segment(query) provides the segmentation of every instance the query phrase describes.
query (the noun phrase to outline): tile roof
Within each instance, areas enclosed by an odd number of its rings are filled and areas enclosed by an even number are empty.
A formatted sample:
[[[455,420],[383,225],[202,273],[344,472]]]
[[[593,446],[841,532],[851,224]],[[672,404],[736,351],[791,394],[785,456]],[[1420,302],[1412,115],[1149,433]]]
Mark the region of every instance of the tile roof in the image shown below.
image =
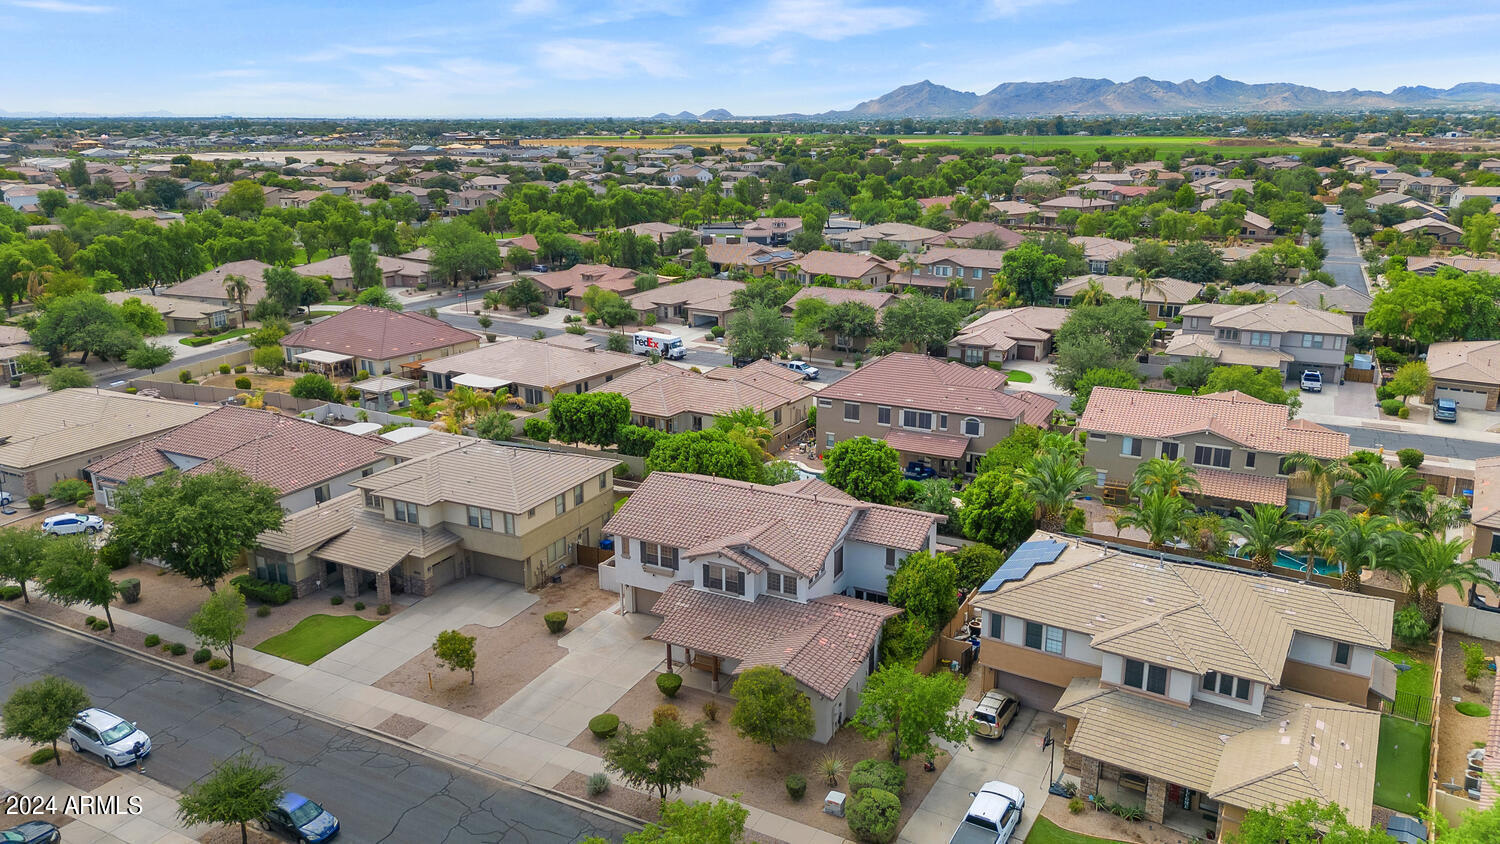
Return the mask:
[[[1094,389],[1078,426],[1087,431],[1153,438],[1170,438],[1208,431],[1249,448],[1280,454],[1304,452],[1320,458],[1335,459],[1347,456],[1350,450],[1348,435],[1310,423],[1291,421],[1287,406],[1271,404],[1237,392],[1190,396],[1106,387]]]
[[[1142,284],[1135,277],[1125,276],[1088,274],[1071,278],[1058,285],[1054,292],[1056,296],[1071,297],[1088,287],[1091,282],[1099,284],[1112,298],[1129,298],[1152,303],[1185,304],[1202,293],[1203,285],[1175,278],[1160,278],[1148,280],[1147,285],[1155,285],[1156,289],[1145,292]]]
[[[968,437],[933,433],[892,428],[884,437],[887,444],[897,451],[907,454],[928,455],[941,458],[956,459],[961,458],[967,452],[970,441]]]
[[[1019,341],[1042,341],[1051,337],[1061,326],[1071,312],[1065,308],[1027,306],[1019,308],[989,312],[964,327],[952,342],[961,345],[988,347],[1005,352]]]
[[[1168,356],[1208,357],[1219,363],[1229,365],[1247,365],[1262,368],[1279,368],[1283,363],[1294,360],[1293,356],[1277,348],[1252,346],[1247,344],[1230,342],[1221,342],[1209,333],[1194,333],[1180,330],[1173,333],[1164,351]]]
[[[1500,385],[1500,341],[1490,340],[1447,342],[1434,343],[1429,346],[1427,363],[1431,376],[1435,379],[1459,381],[1484,385]]]
[[[437,359],[423,365],[426,372],[454,374],[478,374],[511,382],[548,387],[561,387],[578,382],[602,378],[611,374],[618,376],[643,365],[645,361],[643,357],[606,351],[591,351],[557,344],[502,336],[497,342],[483,345],[476,349]]]
[[[1244,331],[1306,332],[1341,335],[1353,335],[1352,317],[1301,305],[1268,302],[1259,304],[1232,306],[1216,304],[1197,304],[1185,306],[1180,314],[1184,317],[1209,317],[1214,328],[1232,328]]]
[[[848,302],[856,302],[868,305],[878,311],[887,307],[901,298],[896,294],[882,291],[813,286],[799,287],[795,294],[784,304],[784,309],[794,309],[799,302],[808,299],[820,299],[832,306]]]
[[[893,273],[897,270],[894,264],[872,255],[824,250],[819,250],[807,253],[794,262],[809,278],[824,274],[839,278],[861,278],[872,273]]]
[[[1242,474],[1214,469],[1200,469],[1196,473],[1202,495],[1210,497],[1255,504],[1262,503],[1285,507],[1287,496],[1287,482],[1286,478],[1260,476],[1247,473]]]
[[[815,577],[849,526],[850,539],[912,551],[925,547],[937,516],[918,511],[859,502],[844,495],[826,495],[816,486],[805,492],[700,475],[653,472],[605,525],[606,532],[688,550],[702,546],[747,548],[804,576]]]
[[[96,389],[66,389],[0,405],[0,466],[25,471],[49,462],[114,446],[129,440],[150,436],[179,426],[212,412],[213,408]]]
[[[501,445],[469,437],[456,437],[445,442],[423,443],[430,435],[412,442],[438,448],[350,484],[383,497],[426,506],[441,502],[480,506],[509,513],[521,513],[548,502],[569,489],[611,472],[620,461],[610,458]]]
[[[1131,243],[1110,238],[1093,236],[1076,236],[1069,239],[1069,243],[1082,249],[1086,258],[1100,260],[1115,260],[1130,251],[1134,247]]]
[[[995,223],[979,221],[972,221],[963,223],[938,236],[927,240],[930,245],[940,246],[947,242],[964,243],[985,234],[991,234],[1000,240],[1006,249],[1012,248],[1024,241],[1023,235]]]
[[[739,671],[762,665],[776,666],[826,699],[837,698],[866,661],[885,620],[900,613],[901,609],[840,596],[813,599],[805,604],[763,595],[752,601],[696,590],[691,582],[679,581],[668,587],[653,608],[664,620],[652,634],[653,639],[739,661]]]
[[[264,531],[257,538],[257,545],[269,550],[292,554],[315,547],[349,530],[353,523],[354,513],[363,506],[362,493],[354,492],[344,494],[306,509],[287,515],[280,531]]]
[[[556,291],[563,291],[570,296],[581,296],[590,285],[623,294],[634,292],[634,282],[640,271],[595,264],[579,264],[569,268],[536,276],[534,280],[541,286]]]
[[[120,483],[135,477],[151,477],[192,462],[185,474],[201,474],[219,466],[232,466],[283,495],[318,485],[340,475],[381,461],[379,451],[386,443],[377,437],[359,436],[306,420],[269,411],[227,405],[159,436],[131,445],[88,466],[93,475]]]
[[[731,310],[731,298],[733,293],[746,287],[743,282],[709,277],[702,277],[665,285],[630,295],[625,298],[636,310],[644,310],[665,305],[679,305],[700,310],[721,312]]]
[[[265,296],[264,273],[271,266],[258,260],[251,259],[225,263],[204,272],[163,289],[160,295],[168,297],[205,298],[229,301],[223,285],[225,278],[230,275],[238,275],[244,277],[250,285],[250,293],[246,300],[252,305]]]
[[[443,526],[423,527],[385,520],[382,511],[355,505],[350,511],[348,528],[318,548],[313,554],[322,559],[377,573],[392,569],[408,556],[425,557],[459,543],[461,538]],[[361,499],[361,493],[353,492],[339,498]]]
[[[764,360],[740,369],[721,367],[700,374],[668,364],[638,367],[590,391],[616,393],[628,397],[633,413],[662,418],[688,413],[716,416],[747,407],[766,412],[813,397],[815,391],[806,385],[799,374]]]
[[[894,353],[867,363],[862,368],[823,389],[819,398],[886,404],[892,406],[1020,421],[1035,425],[1045,424],[1057,404],[1035,393],[1021,392],[1008,393],[1003,389],[1007,376],[988,367],[969,367],[957,362],[939,360],[926,355],[903,353]]]
[[[1350,314],[1368,314],[1372,301],[1372,296],[1344,285],[1329,286],[1317,281],[1310,281],[1299,285],[1266,285],[1262,284],[1242,285],[1236,289],[1268,293],[1282,304],[1296,304],[1323,309],[1338,309]]]
[[[188,299],[159,296],[123,291],[115,291],[104,294],[107,300],[115,304],[122,304],[125,300],[133,298],[154,309],[164,316],[170,316],[181,319],[200,319],[235,308],[236,305],[229,303],[207,303]],[[253,306],[257,299],[247,296],[247,310]]]
[[[1500,457],[1485,457],[1475,461],[1472,511],[1470,520],[1473,525],[1500,529]]]
[[[1005,252],[1000,250],[976,249],[957,247],[934,246],[929,248],[923,253],[917,256],[918,263],[924,267],[940,262],[949,262],[965,268],[977,268],[998,271],[1002,268]]]
[[[884,240],[922,241],[942,233],[935,230],[905,223],[888,222],[863,227],[855,230],[830,236],[829,240],[840,242],[849,241]]]
[[[334,315],[321,322],[302,328],[283,337],[281,343],[284,348],[314,349],[352,355],[375,360],[389,360],[453,345],[478,342],[478,336],[421,313],[392,311],[368,305],[358,305]]]

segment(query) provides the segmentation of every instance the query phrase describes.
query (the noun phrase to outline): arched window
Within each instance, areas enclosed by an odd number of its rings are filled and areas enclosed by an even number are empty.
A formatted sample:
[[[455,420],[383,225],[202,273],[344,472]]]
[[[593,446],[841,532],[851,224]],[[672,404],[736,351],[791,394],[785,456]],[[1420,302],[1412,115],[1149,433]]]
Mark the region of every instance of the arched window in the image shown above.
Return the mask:
[[[973,417],[968,417],[964,419],[962,428],[964,435],[973,437],[982,436],[982,431],[983,427],[981,421]]]

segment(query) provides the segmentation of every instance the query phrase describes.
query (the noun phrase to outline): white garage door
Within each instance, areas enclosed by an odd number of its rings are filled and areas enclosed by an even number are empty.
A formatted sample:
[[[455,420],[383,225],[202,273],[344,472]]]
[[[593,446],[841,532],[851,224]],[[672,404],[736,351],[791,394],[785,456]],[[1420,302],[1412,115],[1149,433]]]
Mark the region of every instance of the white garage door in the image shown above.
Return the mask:
[[[1481,390],[1472,390],[1444,387],[1440,387],[1435,390],[1435,398],[1444,398],[1456,401],[1460,408],[1467,409],[1484,410],[1487,397],[1486,392]]]

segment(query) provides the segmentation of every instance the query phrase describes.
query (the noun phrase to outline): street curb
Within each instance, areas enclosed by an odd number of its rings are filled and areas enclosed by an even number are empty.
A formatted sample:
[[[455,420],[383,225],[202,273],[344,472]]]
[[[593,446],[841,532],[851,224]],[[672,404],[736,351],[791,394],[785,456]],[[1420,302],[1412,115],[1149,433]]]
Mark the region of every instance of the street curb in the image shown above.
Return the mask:
[[[0,605],[0,612],[20,618],[41,627],[46,627],[80,640],[91,642],[169,669],[175,673],[200,679],[222,688],[234,691],[338,728],[400,747],[437,762],[474,773],[527,792],[566,804],[578,810],[618,823],[639,829],[646,825],[646,821],[609,807],[601,806],[551,788],[542,787],[420,746],[407,739],[324,715],[301,706],[279,700],[253,688],[242,686],[215,675],[190,670],[172,661],[146,651],[140,651],[112,640],[93,637],[54,620],[41,618],[7,605]]]

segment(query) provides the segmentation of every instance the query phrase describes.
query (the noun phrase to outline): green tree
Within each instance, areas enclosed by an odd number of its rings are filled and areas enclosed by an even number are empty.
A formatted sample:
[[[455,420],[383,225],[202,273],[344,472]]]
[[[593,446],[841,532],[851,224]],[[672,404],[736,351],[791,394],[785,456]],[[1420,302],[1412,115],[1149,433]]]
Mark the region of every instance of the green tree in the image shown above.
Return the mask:
[[[137,297],[131,297],[124,300],[119,306],[121,317],[129,325],[133,327],[143,336],[158,336],[166,333],[167,326],[164,317],[154,308],[145,304]]]
[[[1249,366],[1220,366],[1215,368],[1204,385],[1198,392],[1202,395],[1234,391],[1240,392],[1269,403],[1288,405],[1294,409],[1301,404],[1295,393],[1282,388],[1283,379],[1279,370],[1272,368],[1257,370]]]
[[[1165,369],[1164,375],[1168,381],[1177,387],[1197,391],[1206,384],[1217,364],[1215,359],[1206,355],[1197,355]]]
[[[79,366],[62,366],[52,369],[45,377],[45,382],[49,391],[56,391],[65,389],[90,387],[94,385],[93,376]]]
[[[1115,520],[1116,528],[1136,528],[1147,533],[1150,549],[1163,550],[1180,536],[1187,520],[1192,515],[1193,509],[1186,499],[1159,489],[1152,489],[1142,493],[1131,503],[1125,506]]]
[[[1017,294],[1024,303],[1030,305],[1051,305],[1055,288],[1063,280],[1066,270],[1065,258],[1046,253],[1037,242],[1028,241],[1006,252],[1002,260],[1002,266],[999,276],[1002,283]]]
[[[286,267],[270,267],[264,271],[265,299],[271,301],[277,313],[281,315],[295,314],[299,308],[321,300],[316,297],[322,285],[314,286],[311,280]],[[261,309],[257,306],[257,315]]]
[[[964,681],[947,672],[925,675],[916,673],[910,667],[893,665],[881,668],[871,675],[860,695],[860,705],[853,718],[855,726],[869,739],[889,737],[894,762],[919,755],[935,756],[940,750],[933,742],[934,738],[947,742],[966,745],[970,730],[968,718],[955,710],[964,693]]]
[[[475,681],[475,668],[477,661],[475,646],[477,638],[473,636],[467,636],[456,630],[446,630],[439,633],[432,647],[433,652],[439,663],[445,666],[451,671],[469,671],[472,685]]]
[[[799,689],[795,680],[775,666],[760,665],[742,672],[731,691],[736,703],[729,722],[742,738],[768,745],[774,753],[778,744],[812,737],[816,729],[810,698]]]
[[[373,306],[396,312],[404,311],[404,306],[391,290],[382,286],[375,286],[363,289],[356,295],[354,300],[355,304]]]
[[[622,296],[617,292],[601,288],[596,285],[590,285],[582,296],[585,312],[596,314],[603,323],[611,327],[616,327],[634,322],[639,317],[636,309]]]
[[[601,392],[580,394],[566,393],[555,395],[549,409],[549,420],[553,426],[556,439],[569,443],[583,442],[603,447],[616,443],[620,428],[630,423],[630,406],[628,398],[616,393]]]
[[[1492,591],[1500,591],[1500,587],[1480,559],[1460,559],[1469,544],[1468,540],[1457,537],[1450,539],[1439,536],[1412,536],[1403,534],[1398,536],[1394,554],[1377,559],[1377,566],[1395,572],[1405,581],[1409,598],[1417,598],[1424,620],[1432,630],[1441,620],[1440,591],[1446,587],[1454,589],[1460,595],[1467,595],[1470,585],[1481,585]]]
[[[1088,370],[1098,368],[1134,371],[1136,355],[1145,347],[1154,330],[1139,302],[1132,299],[1113,299],[1099,306],[1074,307],[1054,337],[1058,357],[1054,381],[1071,392],[1076,383]]]
[[[234,648],[235,642],[244,632],[247,618],[244,595],[237,590],[227,590],[221,593],[212,593],[188,622],[188,629],[203,647],[220,649],[228,656],[231,675],[236,671]]]
[[[661,807],[661,821],[650,824],[640,831],[626,834],[622,844],[742,844],[748,810],[737,801],[720,798],[714,801],[689,804],[679,800],[672,801]],[[610,844],[605,838],[594,837],[583,840],[582,844]]]
[[[210,774],[184,789],[178,800],[178,817],[185,825],[240,825],[242,844],[248,844],[247,824],[261,819],[275,807],[284,792],[280,785],[284,774],[279,766],[257,763],[247,754],[237,754],[218,763]]]
[[[779,309],[757,303],[749,308],[736,311],[730,316],[727,329],[728,339],[728,349],[732,357],[755,360],[783,353],[788,350],[793,334],[791,321],[782,315]]]
[[[1229,844],[1352,844],[1395,844],[1395,840],[1382,831],[1351,823],[1343,810],[1335,803],[1324,803],[1309,799],[1292,803],[1279,809],[1274,804],[1247,812],[1238,831],[1227,837]],[[1445,836],[1443,844],[1450,844]]]
[[[700,782],[713,766],[711,742],[703,724],[686,725],[671,719],[664,719],[643,730],[638,730],[627,724],[621,726],[619,734],[606,745],[603,755],[607,769],[618,774],[631,786],[655,792],[664,805],[669,792]]]
[[[134,478],[119,488],[117,499],[118,515],[114,521],[112,540],[123,542],[140,556],[159,559],[167,568],[214,591],[218,581],[233,569],[241,553],[256,546],[259,533],[281,529],[285,518],[276,490],[252,479],[235,468],[224,466],[202,474],[184,475],[173,470],[153,478]]]
[[[141,333],[126,322],[119,307],[112,304],[101,295],[92,293],[81,293],[53,300],[40,317],[30,336],[32,343],[49,354],[53,362],[60,362],[65,355],[74,352],[83,352],[79,364],[86,363],[90,354],[105,359],[119,359],[141,342]]]
[[[79,534],[50,541],[48,547],[35,576],[43,593],[56,602],[68,606],[86,604],[103,608],[111,633],[115,630],[110,612],[110,604],[119,594],[119,586],[110,578],[111,568],[99,559],[90,539]]]
[[[1135,390],[1140,388],[1139,378],[1132,372],[1119,369],[1103,369],[1097,368],[1086,371],[1075,381],[1072,389],[1074,397],[1070,408],[1074,414],[1081,415],[1086,408],[1093,389],[1099,386]]]
[[[507,411],[497,410],[487,413],[477,418],[474,423],[475,434],[479,437],[493,441],[503,441],[510,440],[514,434],[514,426],[515,414]]]
[[[755,483],[760,482],[763,477],[762,463],[741,444],[735,442],[723,430],[709,429],[701,431],[685,432],[661,438],[652,448],[645,465],[648,472],[660,471],[710,475]]]
[[[902,479],[902,474],[898,453],[884,441],[862,436],[843,441],[830,448],[824,458],[825,468],[824,481],[861,500],[879,504],[893,504]]]
[[[8,527],[0,529],[0,582],[11,581],[21,588],[23,601],[29,604],[28,581],[35,577],[46,549],[45,538],[38,528]]]
[[[1012,471],[1001,469],[982,473],[964,489],[961,496],[963,504],[959,516],[964,536],[972,540],[1000,548],[1008,548],[1020,543],[1034,531],[1036,524],[1036,503],[1024,485],[1017,483]]]
[[[961,547],[951,554],[958,572],[958,588],[970,594],[985,583],[999,568],[1007,557],[999,550],[984,543],[976,543]]]
[[[1494,335],[1500,328],[1500,307],[1495,302],[1500,282],[1484,273],[1460,273],[1446,269],[1433,276],[1421,276],[1403,269],[1387,268],[1386,285],[1375,293],[1365,323],[1366,327],[1378,334],[1404,337],[1420,344],[1475,339]]]
[[[958,608],[958,569],[951,556],[924,551],[908,554],[888,578],[888,595],[891,605],[900,607],[928,628],[939,631],[951,618]]]
[[[1134,474],[1132,488],[1136,494],[1147,491],[1159,490],[1168,495],[1180,495],[1182,491],[1199,492],[1201,488],[1196,476],[1196,470],[1182,458],[1164,458],[1158,457],[1147,460],[1138,466]]]
[[[258,217],[265,208],[265,193],[259,184],[250,180],[241,180],[233,183],[227,193],[218,203],[216,207],[223,215],[250,218]]]
[[[85,162],[80,158],[74,158],[69,162],[68,177],[67,182],[69,186],[76,188],[84,187],[91,183]]]
[[[876,336],[879,332],[879,316],[873,307],[861,302],[844,302],[827,308],[819,324],[822,329],[854,340],[865,339]],[[817,299],[808,299],[803,302],[822,302]],[[802,304],[799,303],[799,314]]]
[[[45,675],[38,680],[15,689],[0,711],[0,738],[23,740],[33,745],[50,744],[57,765],[61,767],[61,758],[57,750],[57,741],[66,731],[77,713],[92,706],[89,697],[82,687],[55,675]]]
[[[376,257],[368,240],[356,238],[351,242],[349,255],[354,289],[359,290],[383,286],[383,276]]]
[[[928,296],[910,296],[892,303],[881,315],[881,338],[903,346],[910,344],[917,352],[933,352],[944,347],[958,331],[970,310],[970,304],[962,302],[947,302]]]
[[[1482,256],[1493,248],[1495,230],[1500,224],[1500,218],[1492,213],[1471,215],[1463,220],[1461,242],[1476,256]]]
[[[1415,361],[1404,364],[1398,368],[1394,376],[1386,385],[1392,394],[1402,399],[1404,405],[1409,397],[1423,395],[1432,387],[1433,381],[1426,361]]]
[[[172,347],[146,344],[144,343],[126,354],[126,365],[133,369],[148,369],[154,372],[160,367],[170,363],[175,356],[175,351]]]
[[[319,373],[307,373],[297,378],[293,383],[290,389],[290,394],[297,398],[325,401],[331,401],[338,396],[340,391],[333,384],[330,379]]]
[[[1013,472],[1017,468],[1030,462],[1037,452],[1042,438],[1041,428],[1018,422],[1010,433],[987,450],[977,467],[977,473],[981,475],[993,471]]]
[[[286,364],[283,348],[279,345],[267,346],[256,348],[252,354],[252,362],[257,368],[270,373],[281,374]]]
[[[1311,523],[1313,528],[1326,532],[1328,537],[1325,549],[1328,561],[1342,566],[1341,586],[1345,591],[1359,592],[1362,572],[1366,569],[1380,568],[1386,557],[1396,552],[1401,535],[1393,519],[1387,516],[1367,513],[1352,515],[1341,510],[1332,510],[1321,515]]]
[[[1017,470],[1017,475],[1037,504],[1040,512],[1040,525],[1044,530],[1057,531],[1063,529],[1065,516],[1080,491],[1095,480],[1095,471],[1082,465],[1077,458],[1050,451],[1042,451],[1027,465]]]
[[[507,308],[514,309],[526,309],[533,305],[542,305],[545,297],[539,285],[530,276],[521,276],[502,291],[502,301]]]
[[[434,275],[447,278],[450,284],[456,285],[464,279],[485,277],[501,268],[504,263],[494,238],[486,235],[465,220],[432,224],[425,227],[430,253],[429,261]]]
[[[1406,467],[1392,467],[1379,462],[1359,468],[1356,475],[1334,489],[1334,495],[1350,498],[1361,511],[1373,515],[1391,515],[1399,512],[1412,496],[1418,495],[1424,481],[1414,472]]]

